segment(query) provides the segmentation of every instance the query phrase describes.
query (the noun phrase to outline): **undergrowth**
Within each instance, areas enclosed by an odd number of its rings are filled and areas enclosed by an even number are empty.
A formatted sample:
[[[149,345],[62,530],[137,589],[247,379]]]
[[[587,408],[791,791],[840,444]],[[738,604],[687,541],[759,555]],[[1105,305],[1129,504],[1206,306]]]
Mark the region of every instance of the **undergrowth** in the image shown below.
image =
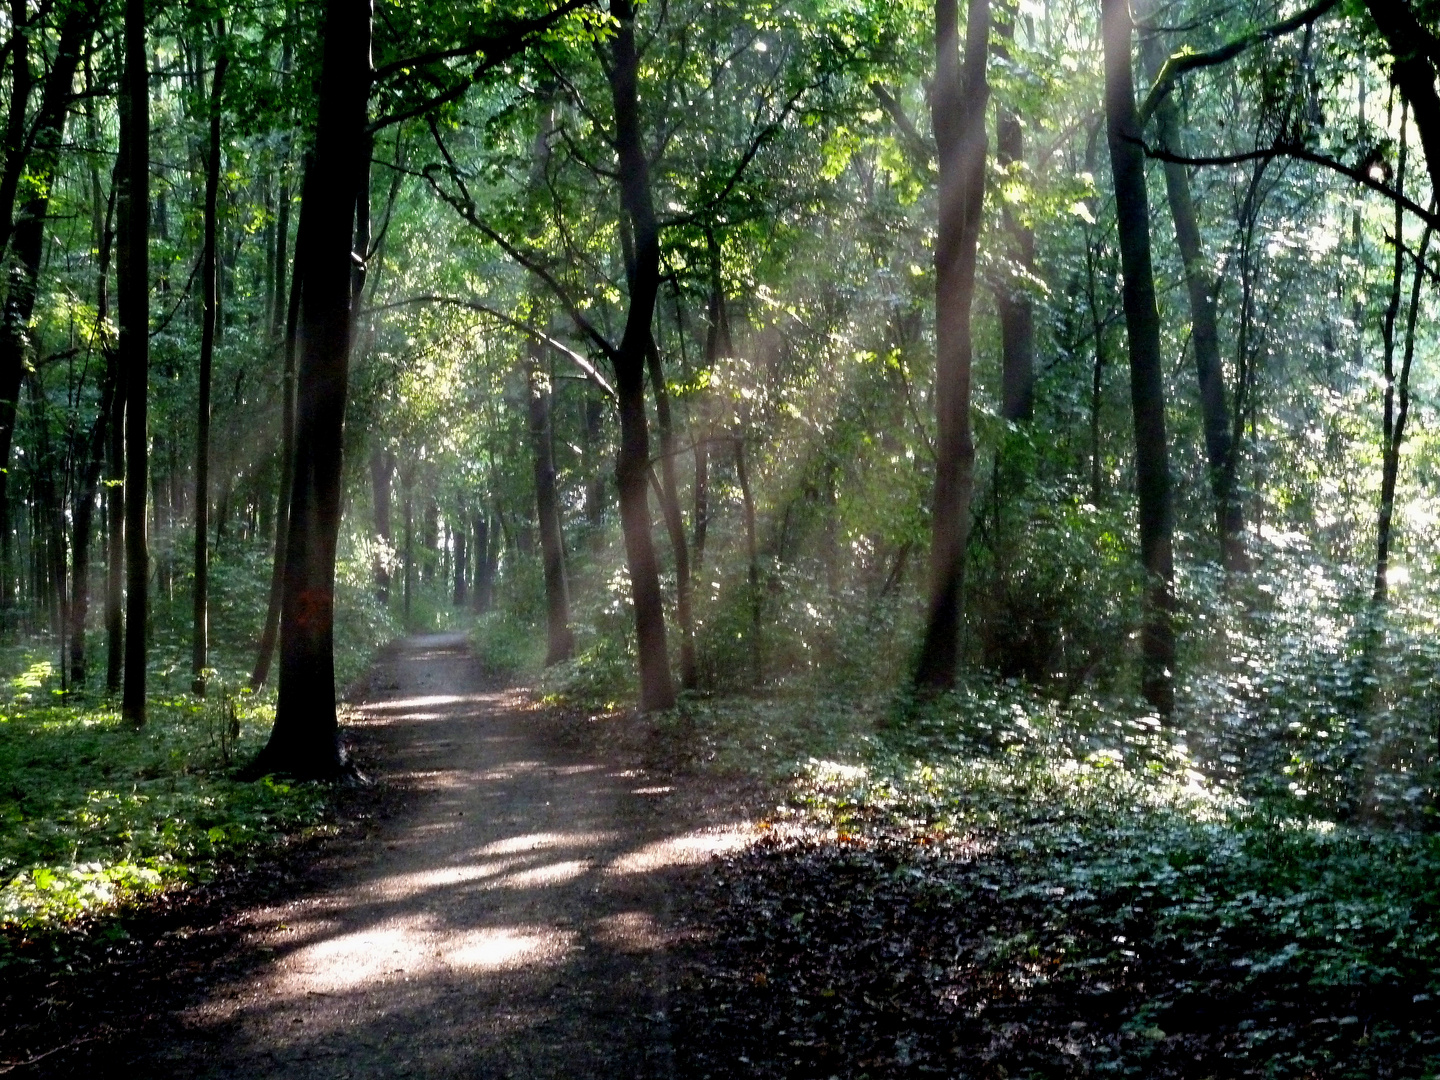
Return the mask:
[[[61,693],[50,662],[33,659],[0,689],[0,916],[0,927],[13,934],[41,931],[184,882],[207,880],[220,864],[242,862],[321,824],[328,799],[323,786],[267,780],[243,784],[231,778],[236,766],[261,748],[273,719],[273,704],[218,690],[205,702],[186,696],[151,697],[147,725],[137,732],[122,720],[114,701]]]

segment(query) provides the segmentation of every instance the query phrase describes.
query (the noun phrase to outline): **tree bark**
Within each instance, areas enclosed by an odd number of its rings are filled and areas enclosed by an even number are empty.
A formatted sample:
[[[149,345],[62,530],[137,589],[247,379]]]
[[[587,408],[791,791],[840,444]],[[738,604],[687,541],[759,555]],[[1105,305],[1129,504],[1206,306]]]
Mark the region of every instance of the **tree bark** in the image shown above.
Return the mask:
[[[670,405],[658,348],[652,338],[647,353],[647,363],[656,405],[656,414],[661,446],[661,482],[657,491],[670,540],[676,573],[676,613],[680,631],[679,657],[681,686],[686,689],[696,689],[698,677],[695,653],[691,579],[688,544],[678,494],[674,460],[676,452]]]
[[[66,118],[74,96],[74,83],[84,46],[93,31],[95,12],[91,3],[77,3],[67,9],[59,31],[54,62],[43,83],[38,109],[31,123],[29,154],[25,155],[23,130],[18,145],[7,147],[7,174],[2,181],[9,188],[0,217],[10,249],[8,284],[3,310],[0,314],[0,596],[8,601],[10,576],[9,467],[20,392],[26,369],[26,354],[30,345],[28,329],[36,300],[50,195],[57,172]],[[24,32],[17,29],[18,62],[26,68],[15,96],[28,95],[29,68]],[[17,221],[12,216],[20,175],[30,176],[30,194]],[[8,175],[13,156],[18,173],[13,179]]]
[[[208,662],[208,554],[211,391],[217,312],[217,225],[220,172],[222,108],[228,53],[223,16],[217,19],[215,68],[209,106],[209,138],[203,217],[203,245],[201,262],[202,326],[200,349],[195,480],[192,669],[192,693],[204,697]]]
[[[120,691],[122,683],[124,639],[125,517],[125,442],[126,392],[123,359],[116,352],[118,386],[112,402],[108,419],[108,450],[106,500],[107,562],[105,605],[105,619],[107,638],[107,661],[106,690],[112,695]]]
[[[374,526],[377,537],[388,547],[391,539],[391,494],[393,467],[391,455],[378,443],[372,448],[370,462]],[[390,576],[385,561],[377,555],[374,567],[375,596],[383,604],[388,603],[389,596]]]
[[[1249,568],[1243,542],[1244,510],[1235,490],[1234,445],[1231,436],[1231,418],[1226,399],[1215,299],[1216,285],[1208,270],[1192,195],[1187,165],[1168,161],[1163,165],[1168,203],[1184,268],[1191,319],[1191,345],[1194,352],[1209,475],[1223,564],[1228,571],[1243,572]],[[1176,155],[1183,153],[1179,110],[1172,95],[1165,96],[1154,111],[1159,147]],[[1157,77],[1166,58],[1157,32],[1150,31],[1142,38],[1142,54],[1148,78]]]
[[[298,228],[283,341],[281,423],[280,476],[276,507],[274,545],[266,614],[255,664],[248,683],[253,691],[258,691],[267,681],[279,635],[290,516],[290,495],[294,473],[295,404],[296,394],[296,353],[300,311],[302,272],[301,262],[304,252],[304,232]]]
[[[961,598],[973,479],[973,446],[969,417],[972,350],[971,318],[978,238],[982,215],[986,151],[985,116],[988,93],[989,0],[968,0],[964,68],[960,67],[958,14],[955,0],[935,0],[937,65],[932,108],[939,165],[939,218],[935,249],[936,285],[936,392],[937,424],[936,469],[932,509],[931,580],[926,630],[916,673],[916,686],[929,691],[943,690],[954,684],[958,660]]]
[[[473,592],[473,601],[474,609],[477,614],[483,614],[489,609],[494,565],[493,544],[489,524],[485,513],[477,513],[474,518],[474,540],[475,582]]]
[[[623,337],[614,359],[622,438],[616,472],[636,623],[642,710],[669,709],[676,700],[669,665],[663,607],[648,504],[649,443],[644,398],[645,359],[659,284],[659,237],[650,184],[649,164],[641,133],[637,84],[639,63],[635,38],[635,11],[632,0],[612,0],[611,13],[617,22],[609,75],[615,116],[621,202],[633,236],[634,254],[627,318]]]
[[[724,293],[722,266],[723,250],[713,230],[707,230],[706,236],[709,259],[710,285],[707,306],[707,329],[705,355],[707,371],[712,373],[720,360],[733,354],[733,345]],[[703,564],[709,520],[709,442],[711,421],[708,395],[703,392],[697,406],[699,418],[694,437],[694,504],[693,525],[694,571],[697,576]],[[679,312],[677,297],[677,322]]]
[[[734,438],[734,460],[738,484],[740,488],[747,550],[747,580],[751,621],[751,647],[752,675],[755,686],[761,685],[764,677],[763,632],[762,618],[757,520],[756,510],[748,474],[743,433]]]
[[[123,197],[121,261],[118,268],[119,346],[125,377],[126,424],[125,535],[127,581],[122,715],[133,725],[140,728],[146,721],[146,667],[148,655],[148,475],[149,263],[148,259],[149,191],[149,93],[144,0],[125,0],[123,93],[125,182]]]
[[[307,247],[302,265],[295,451],[282,607],[279,689],[275,722],[268,744],[248,770],[250,776],[278,772],[303,778],[334,779],[346,767],[338,736],[333,646],[335,557],[341,506],[343,432],[352,331],[352,269],[358,201],[369,197],[365,129],[371,65],[371,9],[368,0],[327,0],[313,173],[301,200]]]
[[[1012,272],[996,294],[1002,342],[1002,415],[1007,421],[1031,420],[1034,410],[1034,357],[1035,351],[1033,306],[1028,291],[1015,281],[1020,275]],[[1024,162],[1024,137],[1020,117],[1003,105],[996,108],[997,162],[1006,173]],[[1002,200],[1002,223],[1009,240],[1010,257],[1021,274],[1033,274],[1035,250],[1034,231],[1022,222],[1009,202]],[[1003,17],[998,20],[997,31],[1002,44],[998,51],[1004,58],[1009,56],[1008,44],[1013,41],[1018,5],[1010,0],[1003,5]]]
[[[1139,144],[1132,77],[1132,28],[1128,0],[1102,0],[1107,133],[1115,195],[1131,381],[1132,410],[1135,434],[1141,556],[1146,578],[1142,635],[1142,691],[1147,701],[1164,717],[1173,711],[1174,638],[1171,619],[1173,604],[1172,501],[1167,442],[1159,317],[1156,302],[1151,257],[1144,152]]]
[[[458,609],[463,609],[467,603],[468,597],[470,571],[468,545],[468,532],[461,514],[454,532],[455,557],[454,570],[455,568],[453,606]]]
[[[532,452],[538,526],[542,556],[547,616],[547,666],[569,659],[573,653],[573,635],[570,627],[569,601],[551,430],[551,396],[549,372],[540,368],[544,361],[544,346],[532,341],[526,364],[529,430]]]

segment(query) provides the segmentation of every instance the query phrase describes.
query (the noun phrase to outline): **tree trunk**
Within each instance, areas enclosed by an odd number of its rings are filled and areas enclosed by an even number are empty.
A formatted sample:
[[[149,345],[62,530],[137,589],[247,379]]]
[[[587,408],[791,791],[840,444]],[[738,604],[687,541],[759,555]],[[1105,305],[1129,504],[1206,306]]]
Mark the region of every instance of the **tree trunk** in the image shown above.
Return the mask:
[[[252,775],[279,772],[303,778],[326,779],[339,776],[346,765],[338,737],[333,646],[335,557],[341,507],[343,432],[352,331],[352,266],[358,201],[368,199],[365,127],[370,78],[371,9],[367,0],[327,0],[314,163],[301,203],[307,247],[302,265],[295,451],[282,609],[279,688],[275,723],[268,744],[248,771]]]
[[[90,546],[94,507],[99,491],[99,482],[105,458],[107,428],[111,420],[119,379],[119,358],[107,354],[107,364],[100,405],[91,433],[85,445],[86,449],[80,490],[74,504],[72,528],[72,598],[70,606],[70,678],[73,685],[84,687],[87,675],[86,636],[90,595]],[[107,260],[106,244],[101,240],[101,262],[102,268]],[[103,312],[103,299],[97,307]]]
[[[758,687],[764,680],[764,662],[762,632],[762,618],[757,520],[756,510],[747,470],[744,438],[742,433],[734,438],[734,460],[738,484],[740,488],[747,549],[747,579],[751,620],[751,653],[753,682]]]
[[[302,274],[301,260],[305,249],[303,229],[297,229],[296,242],[283,341],[281,423],[280,476],[276,507],[273,558],[266,613],[256,660],[249,682],[252,691],[258,691],[267,681],[279,635],[290,515],[290,495],[294,473],[294,456],[297,340],[300,312]]]
[[[1400,453],[1403,446],[1410,401],[1409,385],[1415,347],[1415,337],[1424,277],[1425,260],[1433,234],[1433,226],[1427,223],[1414,256],[1416,265],[1409,298],[1401,369],[1397,380],[1393,362],[1395,347],[1394,326],[1403,276],[1405,253],[1403,245],[1404,210],[1397,201],[1395,205],[1395,257],[1391,300],[1384,326],[1382,481],[1377,524],[1377,553],[1372,602],[1378,608],[1388,603],[1388,575],[1391,550],[1393,514]],[[1396,173],[1396,190],[1403,190],[1405,151],[1404,130],[1405,116],[1403,108],[1400,165]],[[1437,204],[1432,197],[1432,208]]]
[[[1249,568],[1243,542],[1244,514],[1235,486],[1235,471],[1231,458],[1235,450],[1231,435],[1231,418],[1226,399],[1216,312],[1215,286],[1206,261],[1190,186],[1188,166],[1168,161],[1163,165],[1168,202],[1185,273],[1191,320],[1191,344],[1194,351],[1209,474],[1223,564],[1228,571],[1243,572]],[[1154,112],[1160,148],[1175,154],[1183,154],[1179,111],[1172,94],[1165,96]],[[1142,40],[1142,54],[1149,79],[1155,79],[1166,58],[1157,32],[1148,32]]]
[[[7,171],[12,166],[11,153],[21,155],[14,162],[20,173],[31,178],[31,191],[18,220],[13,220],[13,205],[19,187],[10,188],[0,215],[11,252],[8,286],[0,322],[0,596],[8,601],[10,574],[9,469],[19,396],[26,369],[26,355],[29,345],[28,329],[37,296],[39,272],[44,251],[44,234],[50,194],[56,177],[66,117],[74,95],[74,83],[83,49],[93,29],[94,9],[85,3],[68,8],[59,32],[53,64],[44,81],[38,109],[29,129],[29,155],[24,154],[24,136],[18,145],[7,148]],[[25,59],[25,33],[16,27],[17,63]],[[28,96],[28,66],[17,90]],[[3,182],[8,186],[12,179],[7,175]]]
[[[1020,276],[1033,274],[1035,249],[1034,231],[1022,222],[1008,201],[1002,201],[1002,222],[1009,240],[1010,256],[1020,273],[1011,273],[996,294],[1002,345],[1002,416],[1009,421],[1030,420],[1034,410],[1034,355],[1035,351],[1033,307],[1028,290],[1016,281]],[[1023,130],[1018,116],[1007,107],[1001,106],[997,108],[997,162],[1006,173],[1024,162]],[[1004,4],[1002,17],[998,22],[997,31],[1003,45],[997,52],[1008,58],[1019,6],[1011,0]]]
[[[939,165],[939,219],[935,250],[936,282],[936,397],[937,419],[936,470],[932,510],[931,580],[926,630],[916,673],[916,686],[932,691],[946,689],[954,684],[958,662],[961,596],[968,535],[974,452],[969,418],[972,350],[971,319],[978,237],[982,218],[986,149],[985,120],[989,26],[989,0],[968,0],[964,70],[960,67],[958,14],[955,0],[935,0],[937,64],[932,110]]]
[[[472,593],[474,610],[478,614],[484,614],[489,608],[493,569],[492,540],[487,516],[483,513],[477,513],[473,520],[474,540],[475,578]]]
[[[11,59],[10,99],[6,113],[4,141],[4,168],[0,175],[0,264],[2,264],[12,232],[15,206],[20,180],[25,170],[30,99],[34,84],[29,57],[29,3],[25,0],[12,0],[9,24]]]
[[[597,392],[587,381],[585,385],[584,410],[584,456],[587,478],[585,490],[584,512],[592,549],[599,550],[604,543],[605,477],[599,463],[599,450],[603,436],[604,422],[604,404]]]
[[[413,473],[407,470],[401,477],[402,485],[404,526],[403,579],[403,614],[406,631],[411,630],[412,606],[412,596],[414,588],[415,568],[414,545],[413,484]]]
[[[457,526],[454,531],[455,564],[453,607],[463,610],[467,603],[470,571],[468,545],[468,531],[464,523],[463,516],[457,522]]]
[[[698,575],[703,564],[709,519],[709,451],[710,421],[709,396],[703,392],[698,404],[699,419],[694,436],[694,508],[693,523],[694,573]],[[720,359],[733,355],[733,345],[724,294],[722,267],[722,249],[712,229],[706,234],[710,268],[710,284],[707,312],[708,325],[706,338],[705,359],[707,371],[713,372]],[[677,297],[677,321],[679,312]]]
[[[1151,260],[1145,162],[1137,128],[1132,75],[1131,18],[1127,0],[1102,0],[1107,133],[1115,195],[1131,379],[1131,394],[1135,436],[1141,555],[1146,578],[1142,639],[1142,691],[1147,701],[1164,717],[1173,710],[1174,639],[1171,620],[1173,604],[1172,501],[1167,442],[1160,331]]]
[[[651,340],[651,327],[659,281],[659,236],[651,192],[648,159],[641,132],[637,82],[639,65],[635,39],[635,11],[632,0],[612,0],[611,13],[617,22],[609,76],[614,107],[621,201],[633,235],[634,253],[627,318],[623,337],[614,360],[622,439],[616,466],[622,521],[635,613],[642,710],[669,709],[676,700],[669,665],[663,606],[648,503],[649,442],[644,398],[645,354]]]
[[[221,115],[228,56],[223,15],[216,20],[216,58],[209,107],[209,139],[204,206],[202,257],[201,261],[202,323],[199,369],[194,519],[195,524],[194,551],[192,668],[192,692],[203,697],[206,689],[206,670],[208,666],[208,571],[209,477],[212,375],[217,313],[217,225],[221,146]]]
[[[148,473],[149,264],[148,257],[149,161],[149,87],[145,24],[146,0],[125,0],[124,37],[125,67],[121,110],[125,125],[122,138],[125,180],[123,195],[121,257],[118,268],[119,346],[124,371],[126,411],[125,545],[127,577],[122,715],[133,725],[141,728],[146,720],[146,669],[148,650]]]
[[[688,546],[678,494],[674,460],[676,452],[669,400],[658,348],[652,338],[646,354],[652,389],[656,403],[656,413],[661,445],[661,482],[657,490],[674,558],[676,575],[676,612],[680,630],[680,671],[681,687],[694,690],[698,683],[694,638],[691,579]]]
[[[377,443],[372,449],[370,460],[374,525],[377,537],[388,548],[391,537],[391,489],[393,469],[393,462],[389,453]],[[383,605],[389,602],[390,575],[383,557],[377,555],[374,565],[375,596]]]
[[[547,666],[569,659],[573,653],[574,642],[570,624],[568,588],[565,568],[563,540],[552,443],[550,373],[540,369],[544,356],[544,347],[538,342],[532,342],[526,364],[529,430],[532,450],[538,526],[542,556],[547,616]]]

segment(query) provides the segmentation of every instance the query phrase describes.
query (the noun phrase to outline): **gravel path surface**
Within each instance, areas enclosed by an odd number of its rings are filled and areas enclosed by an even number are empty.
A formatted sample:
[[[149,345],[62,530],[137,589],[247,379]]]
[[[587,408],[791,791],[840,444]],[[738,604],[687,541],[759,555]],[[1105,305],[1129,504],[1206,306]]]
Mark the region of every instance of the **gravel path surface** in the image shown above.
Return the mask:
[[[243,947],[253,962],[215,978],[179,1016],[159,1047],[125,1063],[129,1076],[340,1078],[382,1077],[645,1078],[675,1075],[667,1009],[667,941],[672,892],[683,869],[741,841],[737,830],[691,829],[665,783],[586,757],[557,743],[516,695],[489,689],[462,636],[410,638],[381,659],[358,712],[379,757],[380,782],[412,787],[404,808],[321,870],[320,885],[298,899],[256,907],[241,916]]]

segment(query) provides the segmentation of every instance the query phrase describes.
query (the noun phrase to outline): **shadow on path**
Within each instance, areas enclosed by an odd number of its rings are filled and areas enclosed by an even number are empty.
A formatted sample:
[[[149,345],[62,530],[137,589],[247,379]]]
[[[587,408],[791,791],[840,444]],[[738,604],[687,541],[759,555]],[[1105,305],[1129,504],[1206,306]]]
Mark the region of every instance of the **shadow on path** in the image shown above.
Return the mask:
[[[462,636],[412,638],[389,651],[374,671],[357,721],[380,746],[379,780],[415,789],[408,803],[304,898],[258,907],[243,916],[250,963],[219,978],[186,1010],[165,1046],[125,1063],[124,1075],[206,1077],[663,1077],[673,1075],[666,997],[666,949],[670,892],[682,869],[743,841],[738,829],[691,830],[675,821],[663,786],[556,745],[515,695],[489,689]]]

